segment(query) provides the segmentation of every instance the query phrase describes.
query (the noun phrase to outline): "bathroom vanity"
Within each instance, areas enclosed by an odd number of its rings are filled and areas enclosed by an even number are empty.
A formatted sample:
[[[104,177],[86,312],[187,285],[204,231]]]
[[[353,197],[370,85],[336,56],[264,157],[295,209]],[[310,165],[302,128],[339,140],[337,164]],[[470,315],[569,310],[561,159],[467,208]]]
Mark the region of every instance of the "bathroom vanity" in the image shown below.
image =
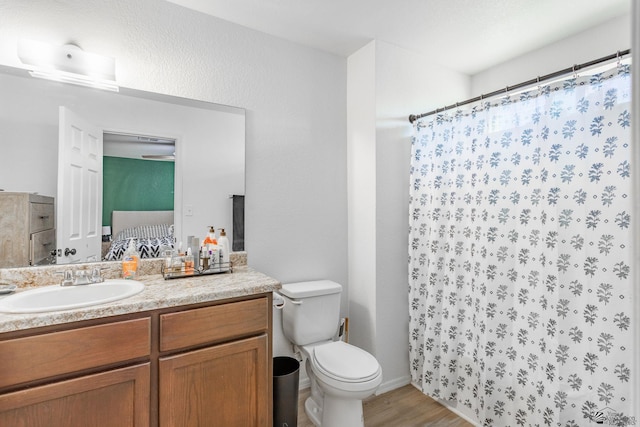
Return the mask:
[[[111,303],[69,311],[15,315],[0,314],[0,425],[41,425],[45,416],[47,426],[68,426],[83,425],[123,427],[200,425],[205,426],[270,426],[272,422],[272,354],[271,343],[272,321],[272,291],[281,287],[277,281],[243,266],[230,274],[166,281],[159,275],[144,276],[145,290],[135,296]]]

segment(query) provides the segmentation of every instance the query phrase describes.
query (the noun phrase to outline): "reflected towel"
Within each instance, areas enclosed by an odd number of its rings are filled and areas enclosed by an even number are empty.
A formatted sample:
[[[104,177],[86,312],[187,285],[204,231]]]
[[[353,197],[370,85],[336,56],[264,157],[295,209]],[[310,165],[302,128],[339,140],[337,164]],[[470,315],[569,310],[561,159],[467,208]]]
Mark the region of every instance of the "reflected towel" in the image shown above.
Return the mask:
[[[244,251],[244,195],[233,195],[233,234],[232,249],[234,252],[239,251]]]

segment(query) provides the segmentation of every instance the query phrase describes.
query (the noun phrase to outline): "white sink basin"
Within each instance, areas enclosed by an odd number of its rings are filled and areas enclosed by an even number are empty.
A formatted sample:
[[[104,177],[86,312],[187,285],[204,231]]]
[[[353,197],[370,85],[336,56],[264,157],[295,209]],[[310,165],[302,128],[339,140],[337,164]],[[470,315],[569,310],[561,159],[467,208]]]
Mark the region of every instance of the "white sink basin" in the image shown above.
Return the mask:
[[[0,299],[0,312],[11,313],[32,313],[65,310],[101,304],[126,298],[141,292],[144,288],[144,284],[138,281],[132,280],[117,279],[86,285],[68,286],[64,287],[59,285],[41,287],[17,293]]]

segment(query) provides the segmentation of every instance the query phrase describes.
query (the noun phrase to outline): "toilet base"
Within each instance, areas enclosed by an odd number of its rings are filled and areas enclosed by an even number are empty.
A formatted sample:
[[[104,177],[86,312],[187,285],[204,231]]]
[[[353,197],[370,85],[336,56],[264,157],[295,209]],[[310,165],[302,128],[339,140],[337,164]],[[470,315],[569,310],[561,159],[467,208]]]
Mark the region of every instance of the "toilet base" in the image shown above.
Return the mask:
[[[305,402],[305,412],[310,421],[317,427],[321,427],[322,413],[322,409],[312,397],[308,397]]]
[[[311,397],[307,398],[305,402],[305,412],[312,423],[317,427],[364,427],[364,423],[362,407],[362,401],[353,399],[335,398],[325,394],[322,407]]]
[[[362,401],[358,399],[346,399],[343,397],[334,397],[325,393],[323,402],[322,427],[364,427],[363,411],[362,406]]]

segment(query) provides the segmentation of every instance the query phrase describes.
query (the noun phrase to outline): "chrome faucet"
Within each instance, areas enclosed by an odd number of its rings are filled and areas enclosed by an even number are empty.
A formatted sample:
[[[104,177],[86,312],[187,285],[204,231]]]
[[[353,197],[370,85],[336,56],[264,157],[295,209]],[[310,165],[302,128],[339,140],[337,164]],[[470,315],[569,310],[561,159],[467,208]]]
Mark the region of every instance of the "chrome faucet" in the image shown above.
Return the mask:
[[[75,272],[74,283],[74,285],[84,285],[89,284],[91,283],[90,276],[86,275],[86,272],[83,270],[79,270]]]
[[[104,281],[104,279],[101,275],[101,268],[96,267],[92,269],[90,276],[86,270],[79,270],[75,271],[75,273],[71,270],[66,270],[63,272],[58,272],[58,274],[63,274],[64,278],[60,284],[60,286],[70,286],[85,285],[95,283],[99,283]]]

